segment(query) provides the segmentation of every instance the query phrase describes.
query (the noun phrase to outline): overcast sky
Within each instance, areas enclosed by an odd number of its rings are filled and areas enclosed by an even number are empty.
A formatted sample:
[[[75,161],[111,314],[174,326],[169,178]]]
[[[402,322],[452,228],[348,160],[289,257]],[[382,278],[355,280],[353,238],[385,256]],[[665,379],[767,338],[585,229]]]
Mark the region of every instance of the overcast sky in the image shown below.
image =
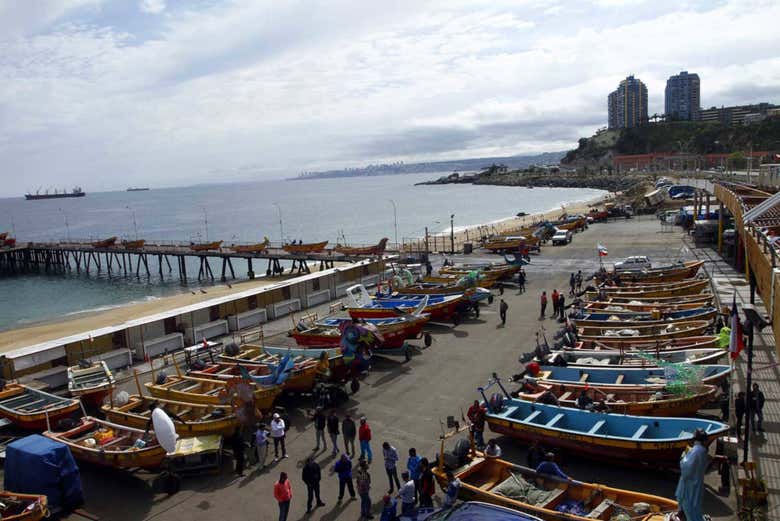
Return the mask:
[[[667,76],[685,70],[701,75],[702,106],[780,101],[780,1],[735,2],[643,0],[491,0],[483,2],[466,0],[333,0],[311,1],[121,0],[0,0],[0,195],[16,195],[39,186],[81,186],[92,191],[137,185],[168,186],[202,182],[280,177],[306,170],[398,160],[408,161],[565,150],[606,123],[606,95],[627,75],[633,73],[648,85],[651,113],[663,113],[663,90]]]

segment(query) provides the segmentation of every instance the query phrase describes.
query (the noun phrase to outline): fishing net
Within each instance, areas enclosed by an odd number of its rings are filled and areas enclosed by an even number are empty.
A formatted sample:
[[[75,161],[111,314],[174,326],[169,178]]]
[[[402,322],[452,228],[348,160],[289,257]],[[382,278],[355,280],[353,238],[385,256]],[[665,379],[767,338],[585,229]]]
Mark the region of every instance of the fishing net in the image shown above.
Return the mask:
[[[668,362],[655,357],[652,353],[638,352],[637,356],[648,361],[648,362],[664,369],[665,388],[667,392],[679,396],[687,396],[695,393],[702,385],[703,367],[683,362]]]

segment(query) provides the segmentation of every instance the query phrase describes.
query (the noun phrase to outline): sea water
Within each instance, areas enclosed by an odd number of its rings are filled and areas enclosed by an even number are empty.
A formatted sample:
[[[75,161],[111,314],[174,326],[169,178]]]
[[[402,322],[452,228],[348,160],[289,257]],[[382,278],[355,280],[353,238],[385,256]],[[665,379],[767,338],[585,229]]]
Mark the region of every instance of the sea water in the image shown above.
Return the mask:
[[[245,183],[213,184],[135,192],[120,191],[88,194],[81,198],[27,201],[22,197],[0,200],[0,231],[13,232],[20,242],[74,239],[97,240],[116,235],[121,240],[145,239],[149,241],[187,241],[261,242],[265,236],[276,243],[284,233],[284,239],[308,242],[327,240],[331,243],[368,244],[387,236],[394,243],[396,223],[398,240],[423,236],[426,225],[431,233],[449,231],[451,214],[456,229],[487,223],[524,212],[530,214],[551,210],[565,204],[592,199],[606,193],[599,190],[584,189],[503,187],[463,184],[414,186],[419,182],[438,177],[434,174],[398,175],[293,181],[276,180]],[[182,287],[175,271],[158,280],[156,262],[150,265],[151,277],[107,275],[104,269],[100,276],[71,274],[13,276],[0,278],[0,330],[87,311],[103,309],[192,290],[197,281],[189,280],[190,287]],[[246,278],[245,262],[234,263],[237,277]],[[265,272],[265,264],[255,261],[255,272]],[[212,261],[214,271],[222,266]],[[187,275],[197,276],[190,268]]]

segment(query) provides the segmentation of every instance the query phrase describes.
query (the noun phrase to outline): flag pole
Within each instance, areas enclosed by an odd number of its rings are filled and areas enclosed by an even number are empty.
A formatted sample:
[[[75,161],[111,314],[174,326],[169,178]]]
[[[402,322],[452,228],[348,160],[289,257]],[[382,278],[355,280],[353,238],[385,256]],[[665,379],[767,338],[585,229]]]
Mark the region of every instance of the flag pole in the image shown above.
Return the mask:
[[[745,408],[747,417],[745,423],[745,433],[743,443],[743,463],[747,463],[749,455],[749,441],[751,424],[753,420],[751,395],[752,377],[753,347],[754,334],[753,325],[748,317],[745,325],[747,330],[748,342],[747,349],[748,353],[746,385],[747,389],[745,394],[746,408]]]

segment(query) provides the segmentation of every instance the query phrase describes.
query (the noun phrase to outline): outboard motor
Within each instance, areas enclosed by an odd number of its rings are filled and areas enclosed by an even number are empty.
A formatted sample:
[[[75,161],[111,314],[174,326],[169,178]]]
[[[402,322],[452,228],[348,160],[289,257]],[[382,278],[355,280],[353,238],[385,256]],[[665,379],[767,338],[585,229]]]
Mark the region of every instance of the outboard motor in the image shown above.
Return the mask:
[[[501,411],[503,407],[504,400],[504,396],[499,393],[494,393],[491,397],[489,401],[489,405],[488,407],[491,412],[497,413]]]

